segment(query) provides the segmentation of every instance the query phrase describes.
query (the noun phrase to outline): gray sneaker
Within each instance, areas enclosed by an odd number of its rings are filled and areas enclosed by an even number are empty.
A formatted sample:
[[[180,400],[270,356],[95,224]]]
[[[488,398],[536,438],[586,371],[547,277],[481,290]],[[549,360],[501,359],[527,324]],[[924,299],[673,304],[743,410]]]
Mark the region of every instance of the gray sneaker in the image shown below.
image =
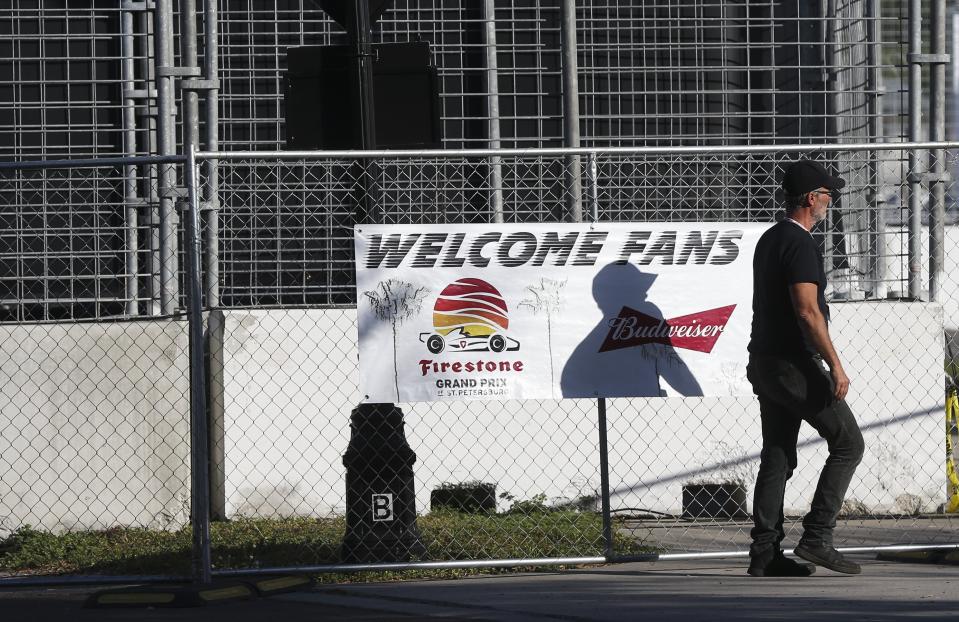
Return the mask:
[[[850,574],[861,574],[861,569],[860,565],[846,558],[834,548],[830,546],[813,546],[801,543],[794,550],[795,555],[805,560],[839,573]]]

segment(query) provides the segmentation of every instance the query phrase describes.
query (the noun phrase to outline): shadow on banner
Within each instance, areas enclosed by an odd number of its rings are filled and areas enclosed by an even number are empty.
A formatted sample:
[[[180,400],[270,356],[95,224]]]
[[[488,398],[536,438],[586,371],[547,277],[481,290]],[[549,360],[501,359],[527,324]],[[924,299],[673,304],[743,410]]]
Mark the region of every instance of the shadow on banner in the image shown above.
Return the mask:
[[[666,396],[660,381],[665,380],[674,390],[685,396],[703,396],[703,388],[668,339],[658,339],[653,336],[644,343],[623,347],[610,346],[609,337],[616,327],[611,321],[623,318],[626,312],[646,323],[651,334],[664,325],[665,319],[659,308],[646,297],[658,275],[642,272],[636,265],[611,263],[603,267],[593,279],[592,295],[602,313],[602,319],[576,347],[564,367],[561,378],[562,397],[566,398],[611,397],[657,397]]]

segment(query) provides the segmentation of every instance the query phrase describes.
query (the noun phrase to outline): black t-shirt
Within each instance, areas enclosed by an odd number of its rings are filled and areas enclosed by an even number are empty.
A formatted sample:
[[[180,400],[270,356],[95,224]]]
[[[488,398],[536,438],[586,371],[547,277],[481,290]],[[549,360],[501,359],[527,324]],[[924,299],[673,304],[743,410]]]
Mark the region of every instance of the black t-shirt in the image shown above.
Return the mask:
[[[822,256],[812,236],[800,226],[792,222],[784,220],[766,231],[761,237],[756,248],[753,263],[754,286],[752,332],[748,349],[750,353],[789,355],[818,352],[813,345],[806,342],[799,325],[789,291],[789,285],[797,283],[816,283],[818,287],[818,305],[828,323],[829,311],[824,294],[826,282]]]

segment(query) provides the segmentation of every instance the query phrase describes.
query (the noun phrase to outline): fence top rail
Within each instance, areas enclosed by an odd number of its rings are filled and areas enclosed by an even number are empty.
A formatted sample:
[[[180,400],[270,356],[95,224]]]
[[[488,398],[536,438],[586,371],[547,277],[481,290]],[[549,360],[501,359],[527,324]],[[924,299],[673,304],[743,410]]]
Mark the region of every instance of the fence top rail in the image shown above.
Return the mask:
[[[186,157],[181,155],[163,156],[110,157],[106,158],[68,159],[30,160],[0,162],[0,170],[8,170],[78,168],[94,168],[114,166],[164,164],[178,164],[186,161]]]
[[[683,155],[793,153],[818,153],[891,150],[895,151],[959,149],[959,142],[894,142],[890,143],[858,143],[842,144],[832,143],[810,144],[746,145],[658,147],[609,147],[575,148],[483,149],[409,150],[270,151],[197,151],[195,155],[198,160],[253,160],[276,159],[284,160],[327,159],[355,160],[360,159],[419,158],[517,157],[558,156],[639,155]]]
[[[252,160],[275,159],[288,160],[323,159],[455,158],[482,157],[592,156],[607,155],[704,155],[717,154],[822,153],[890,150],[894,151],[959,149],[959,141],[945,142],[909,142],[845,144],[827,143],[813,144],[746,145],[659,147],[534,148],[524,149],[391,150],[287,151],[195,151],[196,160]],[[146,156],[68,159],[26,160],[0,162],[0,171],[9,170],[75,168],[91,168],[128,165],[181,164],[187,161],[187,155],[168,155],[164,156]]]

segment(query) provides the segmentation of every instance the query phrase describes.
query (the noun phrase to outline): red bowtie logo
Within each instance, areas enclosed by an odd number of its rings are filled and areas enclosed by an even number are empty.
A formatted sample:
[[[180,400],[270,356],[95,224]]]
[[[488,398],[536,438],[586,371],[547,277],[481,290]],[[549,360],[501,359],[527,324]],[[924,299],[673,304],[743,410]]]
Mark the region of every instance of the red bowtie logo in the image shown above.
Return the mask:
[[[654,343],[709,353],[722,333],[736,305],[731,305],[670,319],[655,318],[625,306],[617,317],[609,319],[610,330],[599,350],[602,352]]]

